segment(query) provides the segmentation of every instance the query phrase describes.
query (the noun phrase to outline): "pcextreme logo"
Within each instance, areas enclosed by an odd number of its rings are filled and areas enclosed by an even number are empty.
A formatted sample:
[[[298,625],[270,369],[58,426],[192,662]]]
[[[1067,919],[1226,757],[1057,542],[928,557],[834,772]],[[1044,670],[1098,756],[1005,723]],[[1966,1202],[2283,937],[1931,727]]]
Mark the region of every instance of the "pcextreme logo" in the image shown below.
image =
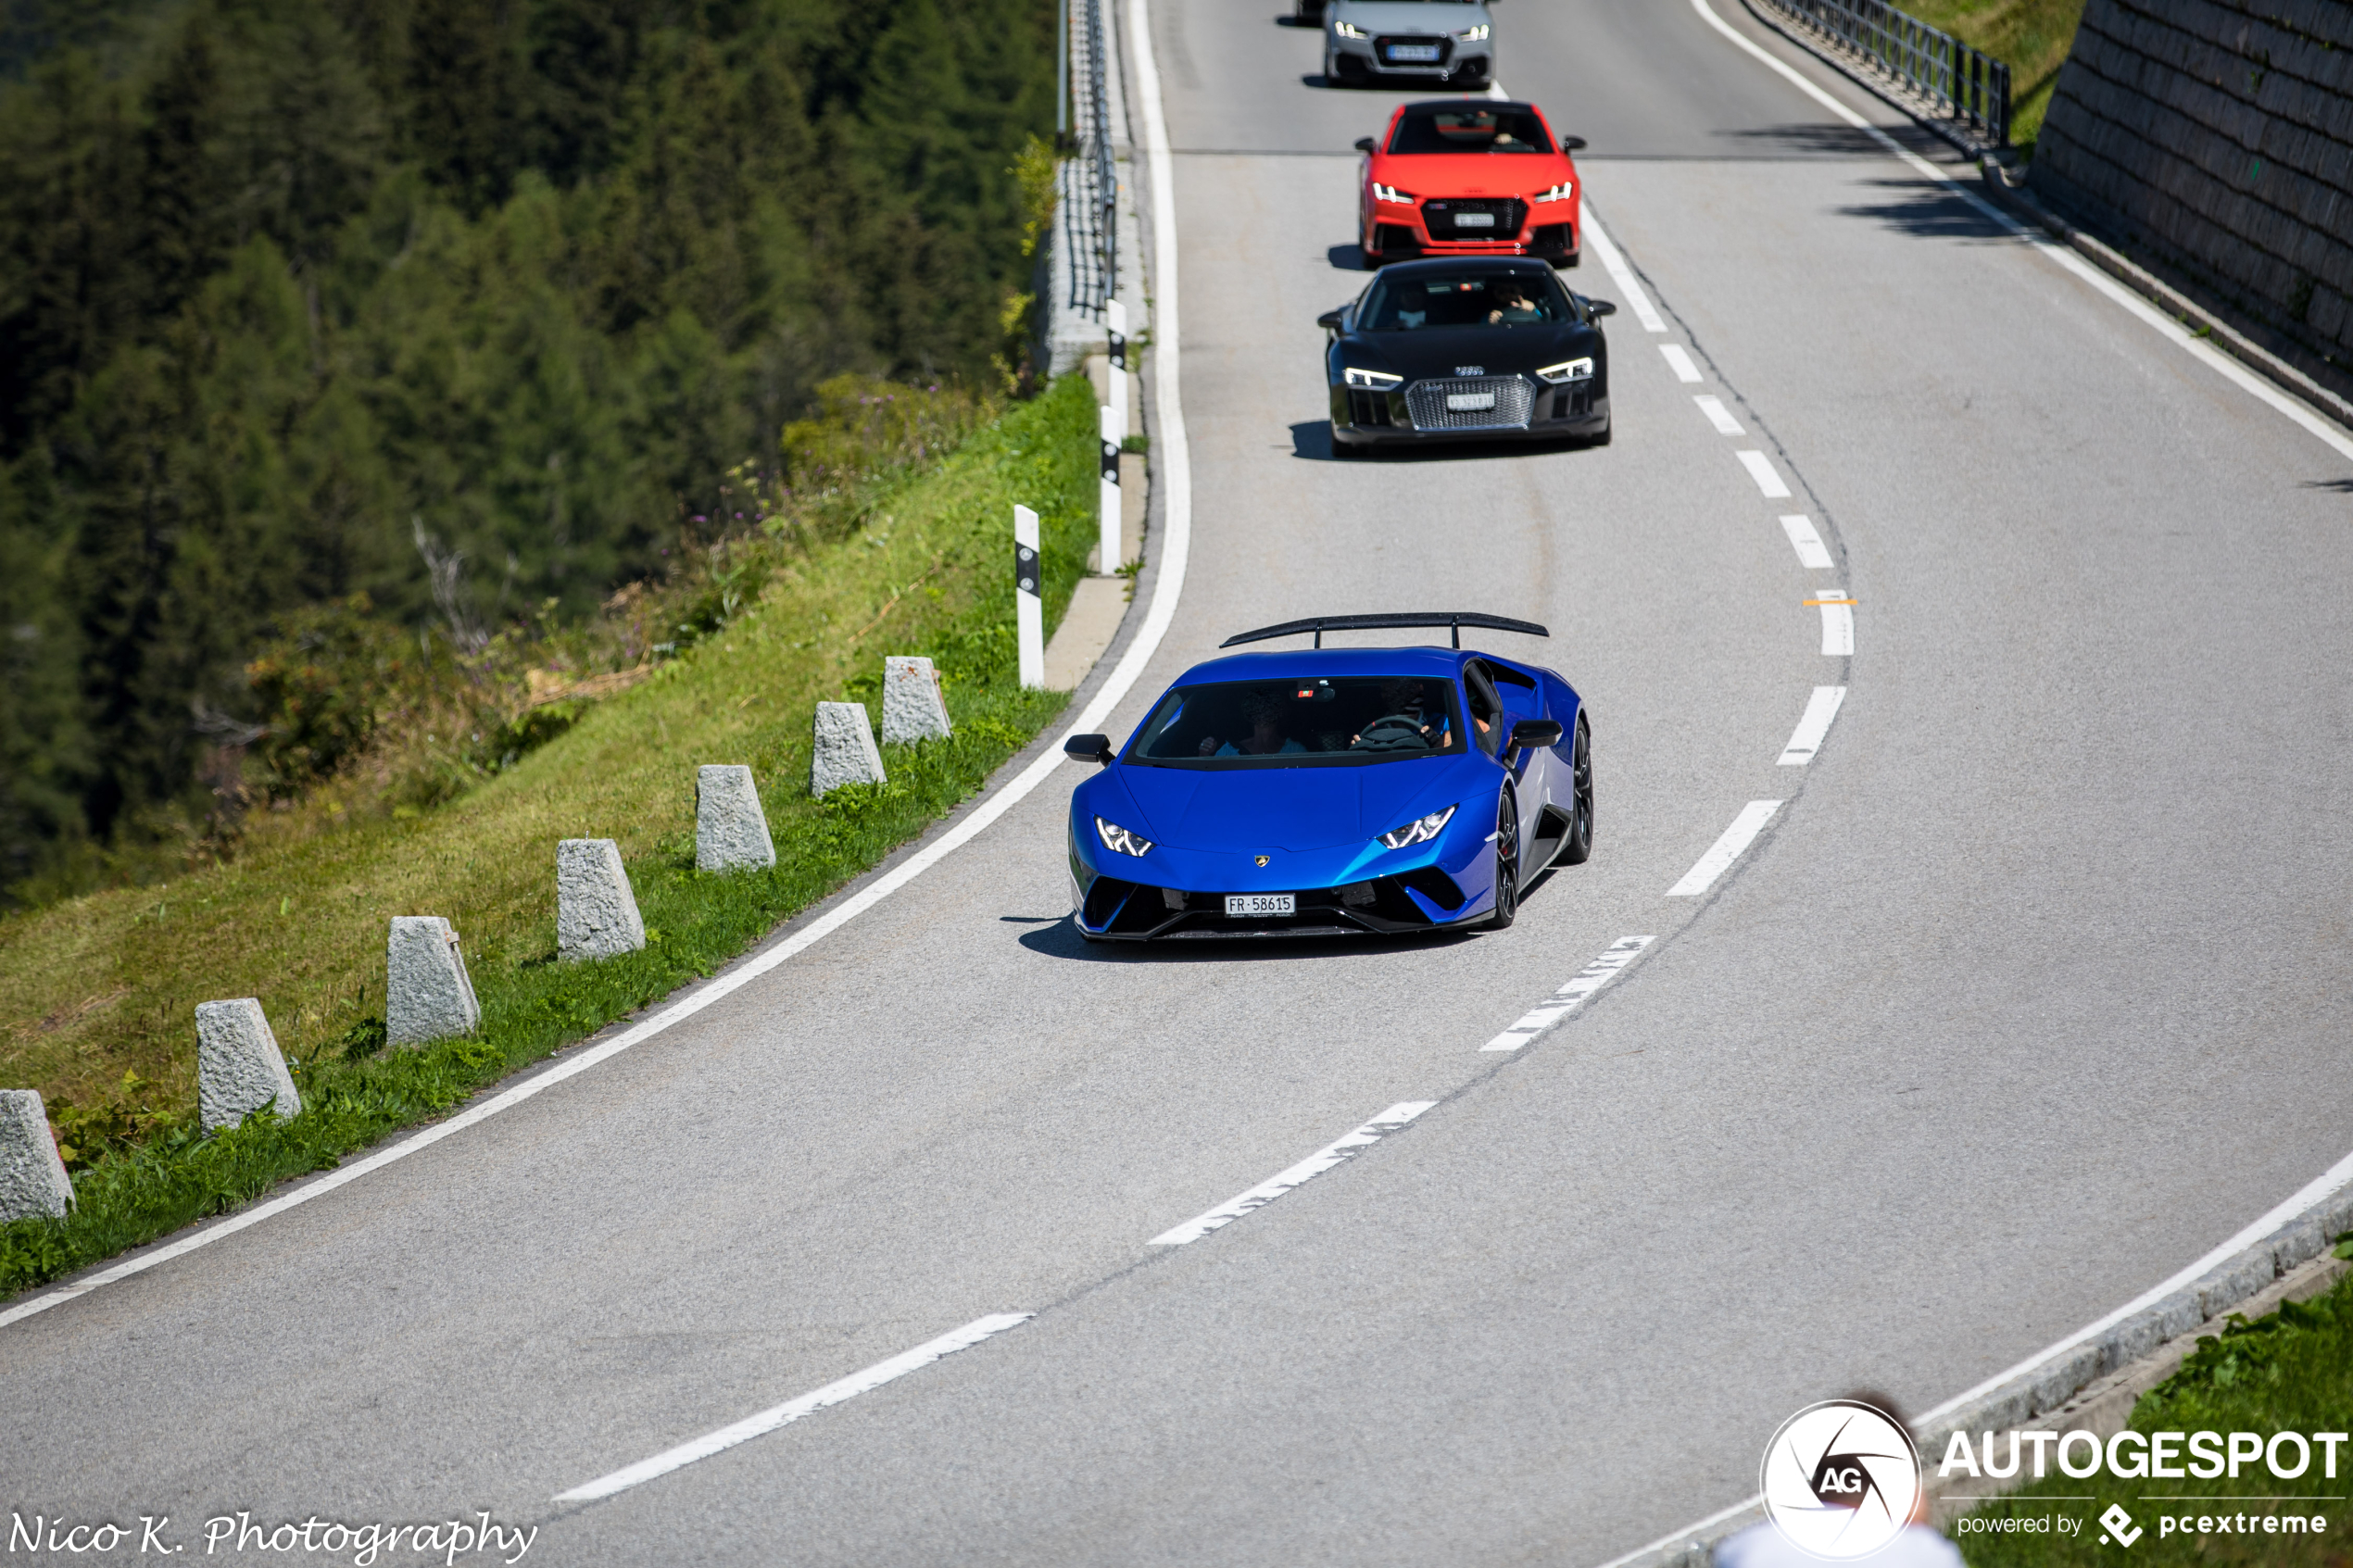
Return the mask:
[[[1862,1559],[1884,1548],[1905,1529],[1921,1499],[1920,1458],[1906,1427],[1884,1411],[1856,1400],[1838,1399],[1809,1406],[1782,1424],[1767,1447],[1759,1481],[1768,1520],[1790,1543],[1810,1555],[1830,1562]]]

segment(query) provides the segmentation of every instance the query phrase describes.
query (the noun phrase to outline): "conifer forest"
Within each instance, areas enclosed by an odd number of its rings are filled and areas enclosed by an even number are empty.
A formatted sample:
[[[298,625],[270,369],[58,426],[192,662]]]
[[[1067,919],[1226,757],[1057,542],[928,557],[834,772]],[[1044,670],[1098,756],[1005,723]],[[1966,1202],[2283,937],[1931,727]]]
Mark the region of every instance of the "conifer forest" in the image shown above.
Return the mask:
[[[1052,5],[1016,0],[0,0],[0,888],[193,830],[257,731],[256,649],[320,605],[364,603],[379,623],[459,640],[526,616],[579,617],[727,527],[726,475],[777,460],[780,433],[841,373],[999,390],[1016,375],[1029,270],[1018,160],[1053,124]]]

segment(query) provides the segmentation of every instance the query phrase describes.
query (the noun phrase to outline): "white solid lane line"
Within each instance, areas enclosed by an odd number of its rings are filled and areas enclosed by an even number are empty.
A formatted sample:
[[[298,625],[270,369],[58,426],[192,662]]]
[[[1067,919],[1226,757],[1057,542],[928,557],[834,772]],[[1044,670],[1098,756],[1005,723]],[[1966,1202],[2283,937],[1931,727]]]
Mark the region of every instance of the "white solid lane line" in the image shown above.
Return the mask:
[[[1781,800],[1759,800],[1747,803],[1728,829],[1680,880],[1667,891],[1667,897],[1694,897],[1705,892],[1755,838],[1781,805]]]
[[[1684,346],[1674,344],[1661,344],[1660,351],[1680,382],[1686,383],[1699,383],[1703,379],[1702,373]]]
[[[606,1498],[774,1431],[799,1419],[878,1387],[1030,1320],[1033,1313],[993,1314],[816,1390],[557,1496],[560,1502],[594,1500]]]
[[[1592,247],[1646,332],[1664,332],[1667,326],[1624,257],[1579,196],[1584,242]]]
[[[1843,686],[1816,686],[1793,734],[1778,760],[1778,766],[1802,766],[1810,762],[1818,753],[1844,698],[1846,688]]]
[[[1431,1108],[1436,1102],[1400,1102],[1314,1155],[1232,1199],[1151,1239],[1151,1247],[1178,1247],[1195,1241],[1270,1202],[1309,1180],[1335,1167]]]
[[[1655,937],[1648,934],[1623,936],[1544,1001],[1481,1047],[1482,1051],[1507,1051],[1516,1049],[1533,1040],[1577,1010],[1625,969]]]
[[[1812,570],[1830,570],[1835,564],[1809,518],[1803,515],[1784,515],[1779,520],[1799,559],[1802,567]]]
[[[1693,401],[1719,434],[1737,435],[1744,433],[1743,428],[1726,408],[1719,397],[1708,395],[1694,395]]]
[[[1821,617],[1822,637],[1821,654],[1826,657],[1851,657],[1855,650],[1854,600],[1837,587],[1826,587],[1815,597],[1804,601],[1807,606],[1818,606]]]
[[[511,1108],[669,1029],[784,963],[900,890],[976,836],[1052,776],[1066,759],[1056,744],[938,838],[786,940],[749,959],[624,1033],[587,1048],[447,1121],[267,1202],[252,1207],[82,1281],[0,1311],[1,1327],[186,1254],[321,1196]],[[1164,537],[1160,544],[1160,573],[1142,623],[1124,657],[1063,736],[1098,731],[1142,673],[1171,625],[1185,579],[1189,551],[1190,494],[1189,438],[1180,397],[1177,245],[1178,223],[1154,220],[1153,336],[1158,422],[1154,444],[1165,451]],[[1133,0],[1131,33],[1145,122],[1155,214],[1174,211],[1174,166],[1149,28],[1147,0]]]
[[[2353,459],[2353,435],[2325,420],[2310,408],[2185,328],[2067,246],[2026,226],[1960,183],[1954,176],[1899,144],[1886,132],[1724,22],[1705,0],[1692,0],[1694,9],[1712,28],[1849,125],[1865,132],[1889,154],[1966,203],[2017,239],[2024,241],[2234,384],[2268,405],[2348,459]]]
[[[1760,450],[1745,449],[1735,454],[1758,486],[1763,495],[1769,499],[1789,498],[1792,493],[1766,456]]]

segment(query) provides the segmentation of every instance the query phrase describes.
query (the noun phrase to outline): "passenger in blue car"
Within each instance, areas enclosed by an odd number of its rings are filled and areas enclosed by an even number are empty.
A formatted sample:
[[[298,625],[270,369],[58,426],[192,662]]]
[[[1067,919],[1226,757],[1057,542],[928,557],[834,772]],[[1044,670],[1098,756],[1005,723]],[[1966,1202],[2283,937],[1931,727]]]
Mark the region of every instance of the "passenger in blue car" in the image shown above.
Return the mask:
[[[1308,748],[1285,734],[1283,725],[1283,702],[1279,696],[1260,696],[1246,705],[1245,710],[1252,724],[1252,736],[1238,744],[1230,740],[1220,745],[1214,737],[1205,737],[1201,746],[1201,756],[1265,756],[1287,753],[1302,753]]]

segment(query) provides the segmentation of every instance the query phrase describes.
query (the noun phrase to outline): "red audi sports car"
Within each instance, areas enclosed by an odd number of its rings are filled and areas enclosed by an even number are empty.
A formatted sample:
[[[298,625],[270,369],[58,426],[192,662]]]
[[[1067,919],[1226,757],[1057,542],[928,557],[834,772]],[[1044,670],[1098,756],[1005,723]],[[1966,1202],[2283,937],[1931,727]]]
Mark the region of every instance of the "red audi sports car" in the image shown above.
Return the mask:
[[[1365,155],[1360,196],[1360,241],[1365,267],[1415,257],[1452,255],[1523,255],[1542,258],[1557,268],[1578,265],[1580,245],[1578,177],[1569,153],[1585,145],[1582,137],[1556,137],[1533,104],[1461,98],[1403,105],[1397,109],[1382,139],[1362,138],[1354,145]]]

